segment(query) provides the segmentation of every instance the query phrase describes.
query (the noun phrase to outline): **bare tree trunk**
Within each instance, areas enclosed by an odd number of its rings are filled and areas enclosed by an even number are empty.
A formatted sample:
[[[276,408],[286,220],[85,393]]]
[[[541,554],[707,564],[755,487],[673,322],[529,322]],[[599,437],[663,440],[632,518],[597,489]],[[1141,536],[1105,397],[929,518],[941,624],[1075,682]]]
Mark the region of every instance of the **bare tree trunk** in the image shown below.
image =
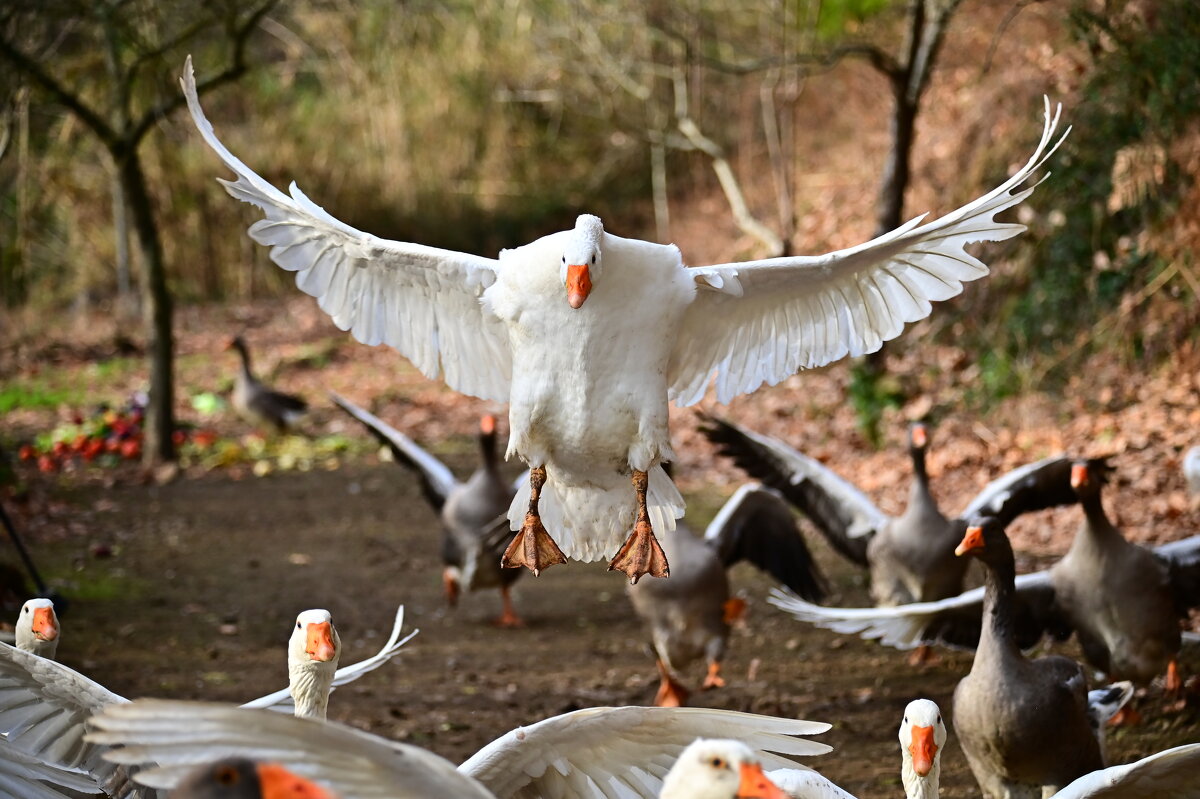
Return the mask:
[[[113,153],[133,225],[143,272],[142,289],[142,307],[145,330],[150,351],[150,381],[149,400],[144,423],[143,462],[148,465],[175,460],[173,437],[174,427],[172,301],[167,286],[162,248],[152,202],[136,146],[130,146],[123,152]]]
[[[117,305],[122,316],[137,308],[132,294],[131,281],[129,238],[129,226],[126,200],[120,172],[113,172],[111,183],[111,195],[114,225],[117,290]]]
[[[890,131],[892,142],[885,161],[877,206],[875,237],[899,227],[903,220],[904,197],[911,175],[911,153],[915,137],[916,105],[909,102],[903,91],[896,91],[895,106],[890,122]]]

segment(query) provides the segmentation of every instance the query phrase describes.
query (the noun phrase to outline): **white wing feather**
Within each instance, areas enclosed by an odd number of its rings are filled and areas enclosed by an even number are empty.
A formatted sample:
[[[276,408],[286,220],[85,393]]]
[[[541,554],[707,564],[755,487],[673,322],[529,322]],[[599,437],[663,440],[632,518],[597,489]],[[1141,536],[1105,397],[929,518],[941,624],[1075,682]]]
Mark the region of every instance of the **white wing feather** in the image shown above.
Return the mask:
[[[389,344],[410,360],[423,374],[432,379],[443,373],[446,384],[458,392],[498,401],[508,400],[511,374],[511,353],[503,324],[482,309],[479,296],[494,282],[499,261],[463,253],[378,238],[340,222],[306,197],[293,182],[288,197],[239,161],[218,139],[199,105],[190,56],[181,82],[194,123],[207,144],[238,177],[235,181],[220,180],[231,196],[261,208],[266,218],[248,228],[255,242],[271,247],[270,256],[280,267],[296,273],[296,286],[315,298],[336,325],[367,345]]]
[[[1047,98],[1044,130],[1038,147],[1023,168],[991,192],[933,222],[920,226],[923,215],[862,245],[818,256],[785,257],[749,262],[700,267],[691,270],[700,291],[685,315],[673,354],[669,376],[671,399],[681,406],[696,403],[702,396],[715,372],[718,401],[724,403],[765,383],[773,385],[801,369],[817,367],[845,357],[873,352],[901,332],[905,324],[926,318],[933,302],[959,295],[964,283],[987,275],[989,268],[963,248],[972,242],[1005,240],[1024,231],[1024,225],[996,222],[995,215],[1027,199],[1035,186],[1019,189],[1060,145],[1070,128],[1051,146],[1062,106],[1052,116]]]
[[[682,751],[698,737],[733,737],[758,750],[766,768],[797,768],[797,764],[772,752],[793,755],[818,755],[830,751],[830,746],[792,736],[820,734],[831,726],[825,723],[782,719],[731,711],[696,708],[589,708],[557,716],[526,727],[520,727],[491,742],[460,766],[460,770],[479,780],[501,799],[561,799],[596,796],[657,797],[664,777]]]
[[[1079,778],[1054,795],[1054,799],[1122,799],[1127,796],[1142,799],[1192,799],[1200,794],[1200,743],[1192,743],[1168,749],[1129,764],[1115,766],[1093,772]]]
[[[882,644],[900,649],[911,649],[926,641],[925,630],[939,622],[952,623],[954,617],[975,619],[982,616],[984,588],[979,587],[942,600],[905,604],[889,607],[855,608],[821,606],[806,601],[791,593],[774,588],[767,601],[798,619],[843,634],[856,634],[867,640],[878,639]],[[1049,571],[1041,571],[1017,576],[1015,582],[1016,593],[1042,591],[1052,587]],[[941,646],[955,646],[952,642],[939,639]]]
[[[22,799],[73,799],[79,794],[89,795],[99,793],[100,789],[95,780],[78,770],[58,767],[44,762],[21,751],[4,737],[0,735],[0,796],[18,797]]]
[[[85,772],[112,797],[149,796],[149,792],[131,785],[125,772],[103,758],[103,748],[84,741],[84,722],[98,709],[128,701],[60,663],[0,644],[0,735],[15,749],[49,766]]]
[[[431,797],[463,797],[467,799],[492,799],[488,792],[441,757],[420,748],[391,742],[337,723],[286,716],[259,709],[246,709],[220,704],[142,699],[128,704],[112,706],[93,716],[88,740],[113,747],[105,757],[123,764],[154,764],[136,775],[139,782],[169,789],[197,765],[232,756],[275,762],[334,791],[340,799],[427,799]]]

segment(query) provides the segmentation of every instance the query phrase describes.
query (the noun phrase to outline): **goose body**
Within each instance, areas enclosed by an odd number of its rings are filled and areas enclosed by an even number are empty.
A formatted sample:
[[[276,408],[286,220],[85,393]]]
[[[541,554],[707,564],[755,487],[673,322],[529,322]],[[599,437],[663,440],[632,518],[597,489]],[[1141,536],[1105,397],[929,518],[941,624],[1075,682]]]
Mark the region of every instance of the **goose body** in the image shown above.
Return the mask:
[[[612,565],[635,581],[643,575],[666,576],[669,568],[652,531],[668,532],[683,511],[683,501],[659,465],[670,455],[667,405],[698,402],[714,377],[720,402],[845,356],[873,351],[932,310],[930,303],[959,294],[963,283],[986,275],[987,268],[963,248],[974,241],[1009,239],[1024,228],[994,221],[995,214],[1024,200],[1033,189],[1023,185],[1051,153],[1057,118],[1047,107],[1043,137],[1030,161],[1005,183],[968,205],[921,227],[919,218],[868,243],[825,255],[686,268],[677,248],[613,236],[594,215],[580,215],[574,227],[489,258],[372,236],[334,219],[294,186],[285,195],[248,168],[219,141],[200,107],[189,60],[182,82],[193,120],[208,145],[238,177],[225,185],[233,196],[259,206],[267,217],[249,230],[281,267],[297,273],[297,286],[315,297],[338,325],[365,343],[393,345],[430,379],[442,375],[453,390],[509,404],[510,453],[531,465],[530,490],[509,508],[510,523],[521,531],[505,554],[506,563],[536,571],[569,557],[595,561],[619,548]]]
[[[255,376],[252,370],[249,350],[241,336],[230,339],[227,347],[237,350],[240,360],[240,365],[235,377],[232,401],[234,408],[243,419],[251,424],[283,433],[296,426],[306,414],[308,407],[306,401],[299,397],[272,389]]]
[[[1143,685],[1172,667],[1181,644],[1179,618],[1186,610],[1178,606],[1170,563],[1147,549],[1128,542],[1107,517],[1101,501],[1102,479],[1082,463],[1076,470],[1074,480],[1085,518],[1067,553],[1050,570],[1057,608],[1075,631],[1087,661],[1112,679],[1127,679]],[[1200,586],[1195,586],[1192,593],[1200,593]]]
[[[507,481],[500,475],[497,461],[495,419],[489,415],[481,418],[479,435],[480,465],[465,482],[460,482],[446,465],[411,439],[375,415],[347,399],[331,393],[334,402],[363,425],[391,451],[396,461],[408,467],[420,476],[423,493],[431,508],[438,513],[442,527],[443,580],[448,602],[454,606],[461,590],[500,589],[504,610],[495,623],[509,628],[523,624],[512,604],[510,588],[523,571],[501,568],[501,559],[511,536],[506,514],[520,482]]]
[[[871,578],[871,594],[877,605],[884,606],[939,599],[961,592],[967,564],[953,555],[953,548],[960,537],[961,527],[943,514],[931,492],[926,464],[927,430],[924,424],[911,425],[909,436],[909,449],[913,467],[913,477],[905,510],[900,516],[888,520],[869,541],[866,554]]]
[[[1002,526],[994,520],[987,520],[982,527],[969,527],[958,551],[973,554],[985,563],[983,627],[970,672],[959,683],[954,692],[954,727],[967,760],[987,799],[1040,794],[1044,790],[1062,788],[1080,776],[1104,767],[1103,757],[1089,720],[1087,680],[1080,665],[1065,657],[1052,655],[1030,660],[1019,649],[1014,630],[1015,567],[1012,550]]]
[[[35,598],[25,602],[20,612],[15,628],[15,645],[17,649],[54,660],[59,642],[60,628],[52,601],[44,598]]]
[[[679,674],[694,661],[703,657],[709,668],[703,687],[719,687],[725,683],[718,673],[733,622],[740,614],[741,600],[731,600],[727,568],[744,559],[779,579],[790,589],[814,601],[822,596],[820,575],[786,502],[774,491],[757,484],[747,484],[740,487],[715,516],[701,539],[682,524],[662,537],[662,545],[673,569],[669,580],[640,582],[627,588],[634,610],[649,626],[662,680],[655,704],[674,707],[686,703],[688,693]]]
[[[772,768],[797,765],[779,754],[812,755],[828,752],[829,746],[793,736],[824,732],[830,725],[726,711],[691,708],[593,708],[575,711],[512,730],[481,749],[457,768],[441,757],[418,747],[396,743],[332,722],[316,725],[304,720],[223,705],[157,700],[138,700],[130,704],[108,707],[94,717],[90,741],[116,748],[108,757],[125,764],[157,764],[137,774],[142,783],[162,788],[174,787],[195,763],[236,755],[258,761],[268,759],[346,799],[388,799],[445,796],[506,799],[563,796],[590,799],[605,796],[656,797],[674,760],[698,737],[735,735],[753,749],[760,765]]]

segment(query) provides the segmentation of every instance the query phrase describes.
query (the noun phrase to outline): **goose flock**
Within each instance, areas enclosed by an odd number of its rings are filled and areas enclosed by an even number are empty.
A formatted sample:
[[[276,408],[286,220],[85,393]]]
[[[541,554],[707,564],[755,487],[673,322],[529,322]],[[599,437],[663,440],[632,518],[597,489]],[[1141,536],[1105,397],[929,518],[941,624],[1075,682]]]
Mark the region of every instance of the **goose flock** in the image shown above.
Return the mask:
[[[1136,691],[1162,676],[1163,694],[1186,701],[1179,659],[1182,620],[1200,604],[1200,536],[1150,550],[1130,544],[1106,516],[1100,494],[1113,469],[1106,458],[1050,457],[998,477],[951,518],[933,500],[925,458],[933,433],[920,421],[908,430],[913,474],[907,509],[893,518],[819,460],[729,420],[705,416],[703,432],[749,476],[699,535],[684,521],[684,503],[670,476],[668,405],[691,406],[713,389],[722,403],[806,369],[874,351],[989,270],[965,246],[1014,237],[1024,226],[995,219],[1033,194],[1035,177],[1066,136],[1047,100],[1041,139],[1025,165],[985,195],[927,224],[920,217],[869,242],[828,254],[689,268],[676,247],[617,237],[596,216],[491,258],[378,238],[334,219],[293,184],[286,195],[255,173],[223,145],[200,107],[190,57],[180,84],[203,141],[236,176],[224,188],[264,214],[248,231],[341,328],[366,345],[387,344],[456,391],[508,406],[508,450],[529,468],[515,481],[500,474],[497,417],[480,418],[478,467],[465,480],[413,439],[346,397],[330,396],[418,480],[429,509],[415,509],[441,536],[445,600],[454,606],[466,592],[499,590],[502,628],[523,627],[510,591],[519,576],[570,560],[602,560],[625,575],[632,612],[644,622],[661,681],[652,707],[587,707],[518,726],[458,765],[422,747],[393,741],[327,719],[332,691],[391,662],[416,632],[402,638],[403,607],[378,654],[340,669],[342,642],[327,609],[299,612],[286,646],[289,687],[240,706],[148,698],[127,700],[55,660],[62,631],[50,600],[29,599],[16,621],[15,646],[0,644],[0,793],[23,799],[159,799],[398,799],[436,797],[592,799],[855,799],[819,771],[830,723],[689,706],[688,667],[703,662],[702,690],[725,686],[722,662],[746,602],[732,593],[728,568],[745,560],[780,584],[770,601],[800,620],[907,649],[946,645],[975,650],[971,667],[958,683],[948,719],[930,698],[913,698],[901,714],[899,782],[907,799],[939,797],[943,757],[963,757],[986,798],[1200,797],[1200,743],[1178,746],[1125,765],[1106,767],[1106,731],[1131,720]],[[1006,529],[1018,516],[1078,504],[1085,519],[1067,555],[1045,572],[1020,575]],[[265,385],[252,371],[248,347],[240,335],[228,343],[240,356],[232,405],[251,423],[280,434],[295,428],[308,402]],[[833,608],[796,512],[839,554],[867,571],[873,608]],[[1062,655],[1028,653],[1040,641],[1074,634],[1088,667]],[[983,587],[965,590],[969,562],[982,564]],[[1200,456],[1187,457],[1188,478],[1200,486]],[[952,729],[962,753],[946,750]]]

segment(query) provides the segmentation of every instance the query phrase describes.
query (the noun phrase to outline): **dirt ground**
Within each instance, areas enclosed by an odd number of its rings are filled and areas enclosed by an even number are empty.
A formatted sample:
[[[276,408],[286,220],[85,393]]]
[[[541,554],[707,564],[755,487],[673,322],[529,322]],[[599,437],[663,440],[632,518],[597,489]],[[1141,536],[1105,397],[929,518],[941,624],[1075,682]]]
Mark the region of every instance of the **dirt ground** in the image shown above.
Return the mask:
[[[392,464],[361,462],[335,470],[234,479],[224,471],[163,486],[60,487],[47,510],[61,522],[35,546],[36,560],[69,599],[59,659],[121,694],[243,702],[285,685],[284,646],[294,615],[310,606],[330,609],[343,641],[345,663],[376,651],[399,603],[420,633],[394,662],[333,695],[330,717],[390,737],[427,747],[458,762],[501,733],[521,724],[585,706],[638,704],[651,702],[657,681],[645,633],[630,609],[621,580],[600,564],[570,564],[518,582],[515,602],[529,624],[521,630],[498,630],[488,622],[500,609],[495,592],[468,595],[456,610],[447,609],[441,596],[437,523],[408,474]],[[861,798],[901,796],[896,730],[904,703],[917,696],[931,697],[948,712],[954,684],[969,667],[970,655],[944,652],[938,664],[917,670],[895,651],[801,625],[765,603],[769,580],[742,564],[733,570],[733,585],[749,599],[748,622],[731,643],[725,689],[694,695],[695,704],[832,722],[835,728],[822,737],[835,751],[808,762]],[[1139,701],[1147,720],[1139,728],[1110,732],[1110,760],[1123,762],[1178,743],[1200,740],[1200,703],[1167,715],[1154,688]],[[942,761],[944,797],[978,795],[953,734]],[[865,600],[861,579],[817,543],[822,564],[845,605]],[[712,510],[713,497],[690,497],[698,526]],[[466,455],[451,460],[461,473],[472,465]],[[1189,657],[1186,673],[1200,672],[1200,657]]]

